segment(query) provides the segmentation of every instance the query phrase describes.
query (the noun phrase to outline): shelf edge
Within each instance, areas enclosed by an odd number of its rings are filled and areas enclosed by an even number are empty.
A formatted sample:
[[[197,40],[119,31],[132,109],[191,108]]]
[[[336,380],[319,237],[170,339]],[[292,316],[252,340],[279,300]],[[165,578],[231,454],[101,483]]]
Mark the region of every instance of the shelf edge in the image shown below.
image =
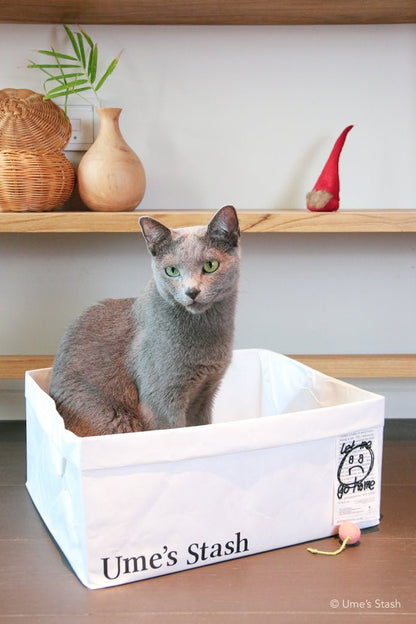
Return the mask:
[[[238,210],[241,228],[244,233],[387,233],[416,232],[416,210],[347,210],[330,213],[321,212],[315,213],[305,210],[270,211]],[[0,233],[134,233],[140,230],[138,222],[140,216],[150,215],[171,227],[182,227],[192,225],[202,225],[208,222],[214,211],[202,211],[150,210],[145,212],[137,211],[123,213],[103,212],[48,212],[28,213],[0,212]]]
[[[304,354],[302,355],[288,355],[293,359],[330,376],[338,378],[416,378],[416,354],[364,354],[310,355]],[[0,379],[19,379],[24,377],[25,371],[42,368],[49,368],[53,362],[54,355],[1,355],[0,360]]]

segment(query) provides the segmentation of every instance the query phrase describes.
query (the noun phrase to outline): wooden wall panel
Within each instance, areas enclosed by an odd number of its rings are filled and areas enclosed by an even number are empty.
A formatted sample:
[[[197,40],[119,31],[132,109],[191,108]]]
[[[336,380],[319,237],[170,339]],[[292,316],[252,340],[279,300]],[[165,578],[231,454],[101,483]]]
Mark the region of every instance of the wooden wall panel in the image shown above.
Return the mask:
[[[39,0],[0,0],[0,22],[22,23],[113,24],[255,24],[263,25],[284,24],[357,24],[408,23],[416,21],[416,4],[414,0],[114,0],[58,0],[39,2]]]

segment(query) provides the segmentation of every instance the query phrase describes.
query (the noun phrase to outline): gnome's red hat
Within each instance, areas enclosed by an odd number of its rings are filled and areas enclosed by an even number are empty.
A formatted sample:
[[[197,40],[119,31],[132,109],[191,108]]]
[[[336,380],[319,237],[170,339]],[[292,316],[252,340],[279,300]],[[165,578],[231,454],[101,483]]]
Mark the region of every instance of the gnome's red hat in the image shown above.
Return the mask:
[[[339,192],[340,188],[338,167],[340,155],[348,133],[353,128],[353,124],[344,129],[336,141],[328,159],[312,191],[307,194],[307,208],[312,211],[336,211],[339,207]]]

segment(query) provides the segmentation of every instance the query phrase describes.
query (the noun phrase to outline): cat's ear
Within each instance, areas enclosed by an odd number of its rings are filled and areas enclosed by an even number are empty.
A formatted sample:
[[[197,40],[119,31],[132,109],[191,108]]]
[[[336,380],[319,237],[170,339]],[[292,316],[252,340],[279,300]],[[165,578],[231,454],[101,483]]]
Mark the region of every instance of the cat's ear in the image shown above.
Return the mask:
[[[144,216],[139,219],[139,223],[150,253],[154,256],[158,255],[167,245],[169,245],[172,239],[172,234],[170,229],[155,219],[145,216]]]
[[[235,209],[233,206],[227,205],[222,208],[216,213],[207,226],[207,233],[216,246],[227,249],[239,246],[240,231],[238,217]]]

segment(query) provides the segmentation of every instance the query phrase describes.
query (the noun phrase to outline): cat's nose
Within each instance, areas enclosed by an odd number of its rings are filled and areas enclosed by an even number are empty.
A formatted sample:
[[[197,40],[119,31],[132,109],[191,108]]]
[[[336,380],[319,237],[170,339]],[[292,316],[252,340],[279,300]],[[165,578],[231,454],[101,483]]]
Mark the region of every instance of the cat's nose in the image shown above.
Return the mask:
[[[185,292],[185,294],[191,298],[193,300],[195,300],[201,291],[194,287],[192,288],[188,288]]]

